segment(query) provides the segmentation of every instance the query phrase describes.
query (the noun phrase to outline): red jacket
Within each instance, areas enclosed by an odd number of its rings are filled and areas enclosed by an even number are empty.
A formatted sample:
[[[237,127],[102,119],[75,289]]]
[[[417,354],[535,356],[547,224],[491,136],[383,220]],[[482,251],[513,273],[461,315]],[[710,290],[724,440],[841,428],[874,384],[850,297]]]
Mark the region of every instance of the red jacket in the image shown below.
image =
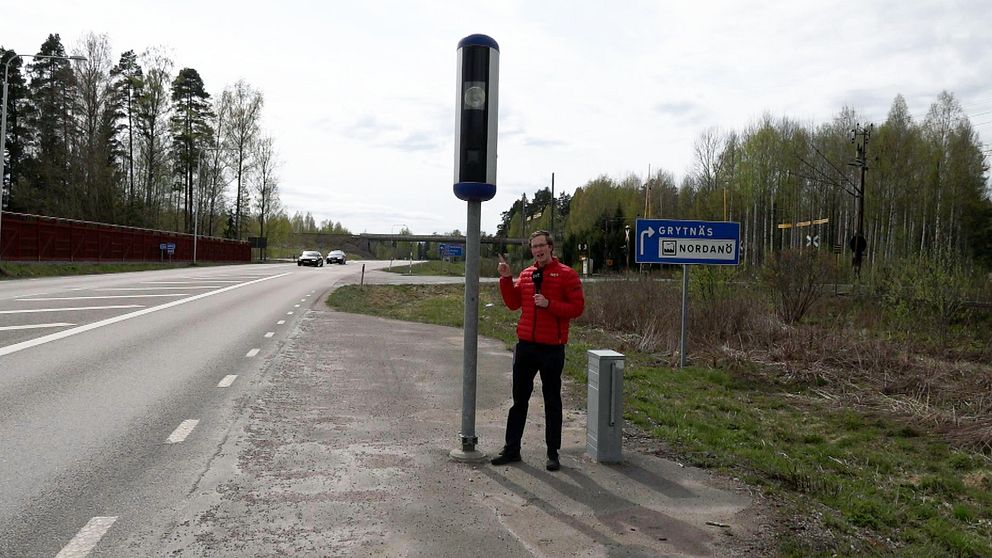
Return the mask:
[[[584,309],[584,296],[578,274],[571,268],[560,263],[555,257],[543,269],[543,279],[540,292],[549,300],[548,308],[538,308],[533,301],[535,290],[532,274],[537,268],[533,265],[523,270],[516,281],[509,277],[501,277],[499,284],[502,297],[506,306],[511,310],[523,309],[517,327],[517,335],[519,340],[551,345],[562,345],[568,342],[569,320],[580,316]]]

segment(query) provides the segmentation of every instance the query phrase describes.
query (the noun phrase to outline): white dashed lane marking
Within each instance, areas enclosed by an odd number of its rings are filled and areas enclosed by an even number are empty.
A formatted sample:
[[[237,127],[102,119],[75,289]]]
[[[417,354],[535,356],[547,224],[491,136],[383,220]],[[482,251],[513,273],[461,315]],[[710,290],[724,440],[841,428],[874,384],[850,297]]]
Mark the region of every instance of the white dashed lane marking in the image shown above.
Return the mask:
[[[256,348],[253,348],[245,355],[247,358],[251,358],[255,356],[259,353],[260,349]]]
[[[117,519],[117,517],[93,517],[57,555],[56,558],[83,558],[89,554]]]
[[[263,336],[266,338],[270,338],[274,336],[274,332],[268,332]]]
[[[182,422],[172,433],[165,442],[171,444],[180,443],[184,441],[197,425],[199,421],[198,419],[189,419]]]
[[[238,376],[236,375],[227,375],[221,380],[217,386],[219,388],[226,388],[231,386]]]
[[[285,320],[279,320],[277,323],[277,325],[283,325],[285,324]]]
[[[293,311],[289,311],[288,313],[287,311],[287,315],[293,315],[294,313]]]

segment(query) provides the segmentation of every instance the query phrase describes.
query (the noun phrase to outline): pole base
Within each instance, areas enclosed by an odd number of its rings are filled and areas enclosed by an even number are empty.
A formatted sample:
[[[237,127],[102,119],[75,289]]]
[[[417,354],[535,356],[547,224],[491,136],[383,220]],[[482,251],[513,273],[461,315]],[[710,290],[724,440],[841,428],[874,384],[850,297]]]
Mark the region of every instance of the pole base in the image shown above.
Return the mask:
[[[488,459],[488,455],[475,449],[464,449],[461,447],[454,449],[449,453],[449,457],[456,462],[469,463],[479,463],[484,462]]]

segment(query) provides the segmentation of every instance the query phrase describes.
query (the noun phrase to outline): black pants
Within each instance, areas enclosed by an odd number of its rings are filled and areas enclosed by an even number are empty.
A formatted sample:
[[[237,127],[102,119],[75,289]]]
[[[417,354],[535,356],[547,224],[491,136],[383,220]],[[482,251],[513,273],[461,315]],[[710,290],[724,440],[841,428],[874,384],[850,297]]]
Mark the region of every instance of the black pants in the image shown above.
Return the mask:
[[[519,451],[536,374],[540,372],[545,407],[546,429],[546,443],[549,451],[557,451],[561,446],[562,414],[561,385],[561,377],[565,360],[565,345],[546,345],[522,341],[518,341],[514,351],[512,385],[513,404],[508,414],[505,442],[507,449]]]

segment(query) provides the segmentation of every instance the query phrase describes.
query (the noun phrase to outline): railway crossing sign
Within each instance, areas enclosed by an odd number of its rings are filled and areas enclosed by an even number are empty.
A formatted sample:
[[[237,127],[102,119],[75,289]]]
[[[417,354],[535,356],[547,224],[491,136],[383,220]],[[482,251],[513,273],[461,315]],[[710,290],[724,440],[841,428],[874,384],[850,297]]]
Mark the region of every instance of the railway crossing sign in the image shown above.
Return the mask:
[[[635,233],[635,263],[642,263],[725,265],[740,265],[740,223],[657,219],[637,219]]]

